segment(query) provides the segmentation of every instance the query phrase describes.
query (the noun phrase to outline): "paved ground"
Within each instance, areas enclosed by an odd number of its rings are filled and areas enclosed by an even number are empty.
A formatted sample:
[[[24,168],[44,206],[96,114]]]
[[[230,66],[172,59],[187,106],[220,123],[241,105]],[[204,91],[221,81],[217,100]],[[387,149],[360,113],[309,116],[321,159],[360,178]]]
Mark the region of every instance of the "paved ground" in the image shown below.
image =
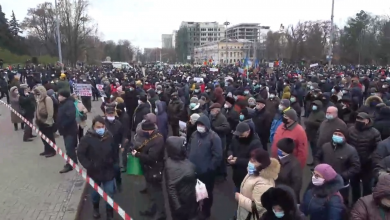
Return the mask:
[[[0,143],[0,220],[74,220],[82,193],[84,182],[80,176],[74,172],[63,174],[58,174],[64,164],[64,160],[58,155],[51,158],[40,157],[39,155],[43,150],[43,144],[40,138],[36,138],[33,142],[26,143],[22,141],[23,130],[14,131],[13,126],[10,120],[10,110],[0,103],[0,106]],[[64,148],[62,137],[55,139],[59,147]],[[98,104],[94,104],[96,110]]]

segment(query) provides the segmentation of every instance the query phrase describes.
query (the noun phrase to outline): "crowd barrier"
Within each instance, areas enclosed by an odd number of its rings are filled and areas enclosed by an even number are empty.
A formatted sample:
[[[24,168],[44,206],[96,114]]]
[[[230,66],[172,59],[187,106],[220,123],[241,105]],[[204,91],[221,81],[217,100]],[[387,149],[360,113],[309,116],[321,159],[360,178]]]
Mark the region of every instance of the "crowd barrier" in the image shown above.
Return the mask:
[[[53,148],[55,149],[57,153],[81,175],[86,181],[88,183],[92,186],[94,190],[98,192],[101,196],[114,210],[116,212],[125,220],[134,220],[109,196],[105,193],[101,187],[95,183],[93,179],[88,176],[87,175],[86,171],[81,168],[72,160],[67,156],[65,152],[62,151],[59,147],[43,134],[40,130],[27,120],[9,105],[5,103],[6,102],[0,100],[0,103],[4,105],[8,108],[20,118],[21,118],[26,125],[30,127],[44,140]]]

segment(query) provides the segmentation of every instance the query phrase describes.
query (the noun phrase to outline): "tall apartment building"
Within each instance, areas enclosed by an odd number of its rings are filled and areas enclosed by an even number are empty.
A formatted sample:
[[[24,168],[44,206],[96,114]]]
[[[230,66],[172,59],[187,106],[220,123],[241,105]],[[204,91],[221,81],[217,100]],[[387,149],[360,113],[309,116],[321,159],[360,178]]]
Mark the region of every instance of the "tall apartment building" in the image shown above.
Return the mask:
[[[162,48],[173,48],[172,41],[172,34],[162,34]]]
[[[188,48],[188,55],[192,56],[194,52],[194,48],[205,44],[209,42],[219,41],[225,38],[225,26],[222,24],[217,23],[219,22],[186,22],[182,21],[181,26],[184,26],[188,28],[188,35],[190,44]]]
[[[176,44],[176,42],[177,30],[174,30],[172,33],[172,47],[175,48]]]

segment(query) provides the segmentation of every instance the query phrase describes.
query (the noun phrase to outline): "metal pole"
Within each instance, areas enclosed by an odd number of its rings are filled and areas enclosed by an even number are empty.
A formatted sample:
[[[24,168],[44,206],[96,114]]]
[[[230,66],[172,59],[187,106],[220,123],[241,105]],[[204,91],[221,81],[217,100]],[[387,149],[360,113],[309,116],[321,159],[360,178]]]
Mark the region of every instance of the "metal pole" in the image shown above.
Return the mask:
[[[225,34],[226,48],[226,65],[228,65],[228,43],[227,30],[227,26],[231,23],[227,21],[225,23],[224,21],[225,29]]]
[[[161,48],[160,51],[160,64],[162,60],[162,58],[161,50],[162,50]]]
[[[260,28],[256,28],[257,30],[257,31],[254,42],[254,47],[253,45],[254,50],[253,63],[255,63],[257,59],[257,45],[258,35],[260,35]]]
[[[328,65],[330,69],[331,67],[333,55],[333,51],[332,53],[333,48],[333,44],[334,30],[334,0],[332,0],[332,4],[331,19],[331,24],[330,39],[329,37],[330,42],[328,54]]]
[[[63,66],[62,53],[61,44],[60,29],[59,12],[57,2],[57,0],[55,0],[56,14],[56,28],[57,38],[57,42],[59,57],[59,61],[61,64],[61,68],[63,72]]]

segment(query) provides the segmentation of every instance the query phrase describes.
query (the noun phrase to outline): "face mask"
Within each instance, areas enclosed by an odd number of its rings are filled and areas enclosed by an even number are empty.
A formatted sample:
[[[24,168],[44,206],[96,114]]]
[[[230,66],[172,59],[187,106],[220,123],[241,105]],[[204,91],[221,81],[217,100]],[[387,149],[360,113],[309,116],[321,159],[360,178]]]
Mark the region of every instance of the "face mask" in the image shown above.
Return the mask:
[[[288,119],[283,117],[282,120],[282,121],[284,124],[288,124]]]
[[[230,106],[226,104],[224,104],[224,108],[226,109],[230,108]]]
[[[161,94],[162,91],[158,90],[157,89],[157,94]]]
[[[138,100],[138,103],[139,105],[143,103],[142,102],[141,100]]]
[[[285,82],[283,85],[287,85]]]
[[[248,168],[247,166],[248,172],[249,175],[253,175],[255,173],[256,169],[255,165],[253,163],[249,162],[248,163]]]
[[[150,135],[149,132],[143,132],[143,136],[146,138],[149,138]]]
[[[318,186],[319,186],[323,185],[325,180],[322,178],[315,178],[313,175],[312,180],[313,185]]]
[[[332,138],[333,142],[337,144],[342,144],[344,140],[343,139],[342,137],[335,135],[333,135]]]
[[[107,116],[107,120],[111,122],[115,120],[115,117],[109,116]]]
[[[105,128],[99,128],[95,130],[98,135],[103,136],[105,132]]]
[[[313,90],[315,88],[312,86],[310,86],[310,89]]]
[[[275,95],[274,94],[270,94],[270,99],[276,98],[275,97]]]
[[[335,89],[332,89],[331,92],[334,93],[335,93]]]
[[[244,91],[245,96],[246,95],[249,94],[249,91]]]
[[[205,127],[199,126],[197,126],[197,131],[200,133],[204,133],[206,131]]]
[[[326,119],[331,120],[334,118],[333,115],[326,114]]]
[[[240,115],[239,117],[240,121],[242,121],[246,118],[245,117],[244,115]]]
[[[236,101],[238,98],[237,96],[233,96]]]
[[[131,88],[128,90],[132,91],[135,89]]]
[[[279,157],[283,157],[284,155],[282,150],[278,149],[277,152],[277,153]]]
[[[291,97],[293,98],[290,98],[291,103],[292,102],[296,102],[296,98],[295,97]]]
[[[279,218],[283,218],[284,216],[284,212],[283,211],[279,212],[278,212],[274,210],[273,210],[275,217]]]
[[[196,103],[191,103],[190,105],[190,109],[194,109],[197,105]]]
[[[355,124],[356,129],[359,130],[363,130],[364,126],[365,128],[365,123],[364,122],[356,121]]]
[[[317,106],[313,105],[312,108],[313,111],[315,111],[319,108]]]
[[[158,114],[158,110],[159,109],[155,108],[155,113]]]
[[[283,111],[284,109],[284,107],[280,105],[278,107],[279,111]]]
[[[199,92],[199,89],[195,89],[194,92],[197,93]]]

